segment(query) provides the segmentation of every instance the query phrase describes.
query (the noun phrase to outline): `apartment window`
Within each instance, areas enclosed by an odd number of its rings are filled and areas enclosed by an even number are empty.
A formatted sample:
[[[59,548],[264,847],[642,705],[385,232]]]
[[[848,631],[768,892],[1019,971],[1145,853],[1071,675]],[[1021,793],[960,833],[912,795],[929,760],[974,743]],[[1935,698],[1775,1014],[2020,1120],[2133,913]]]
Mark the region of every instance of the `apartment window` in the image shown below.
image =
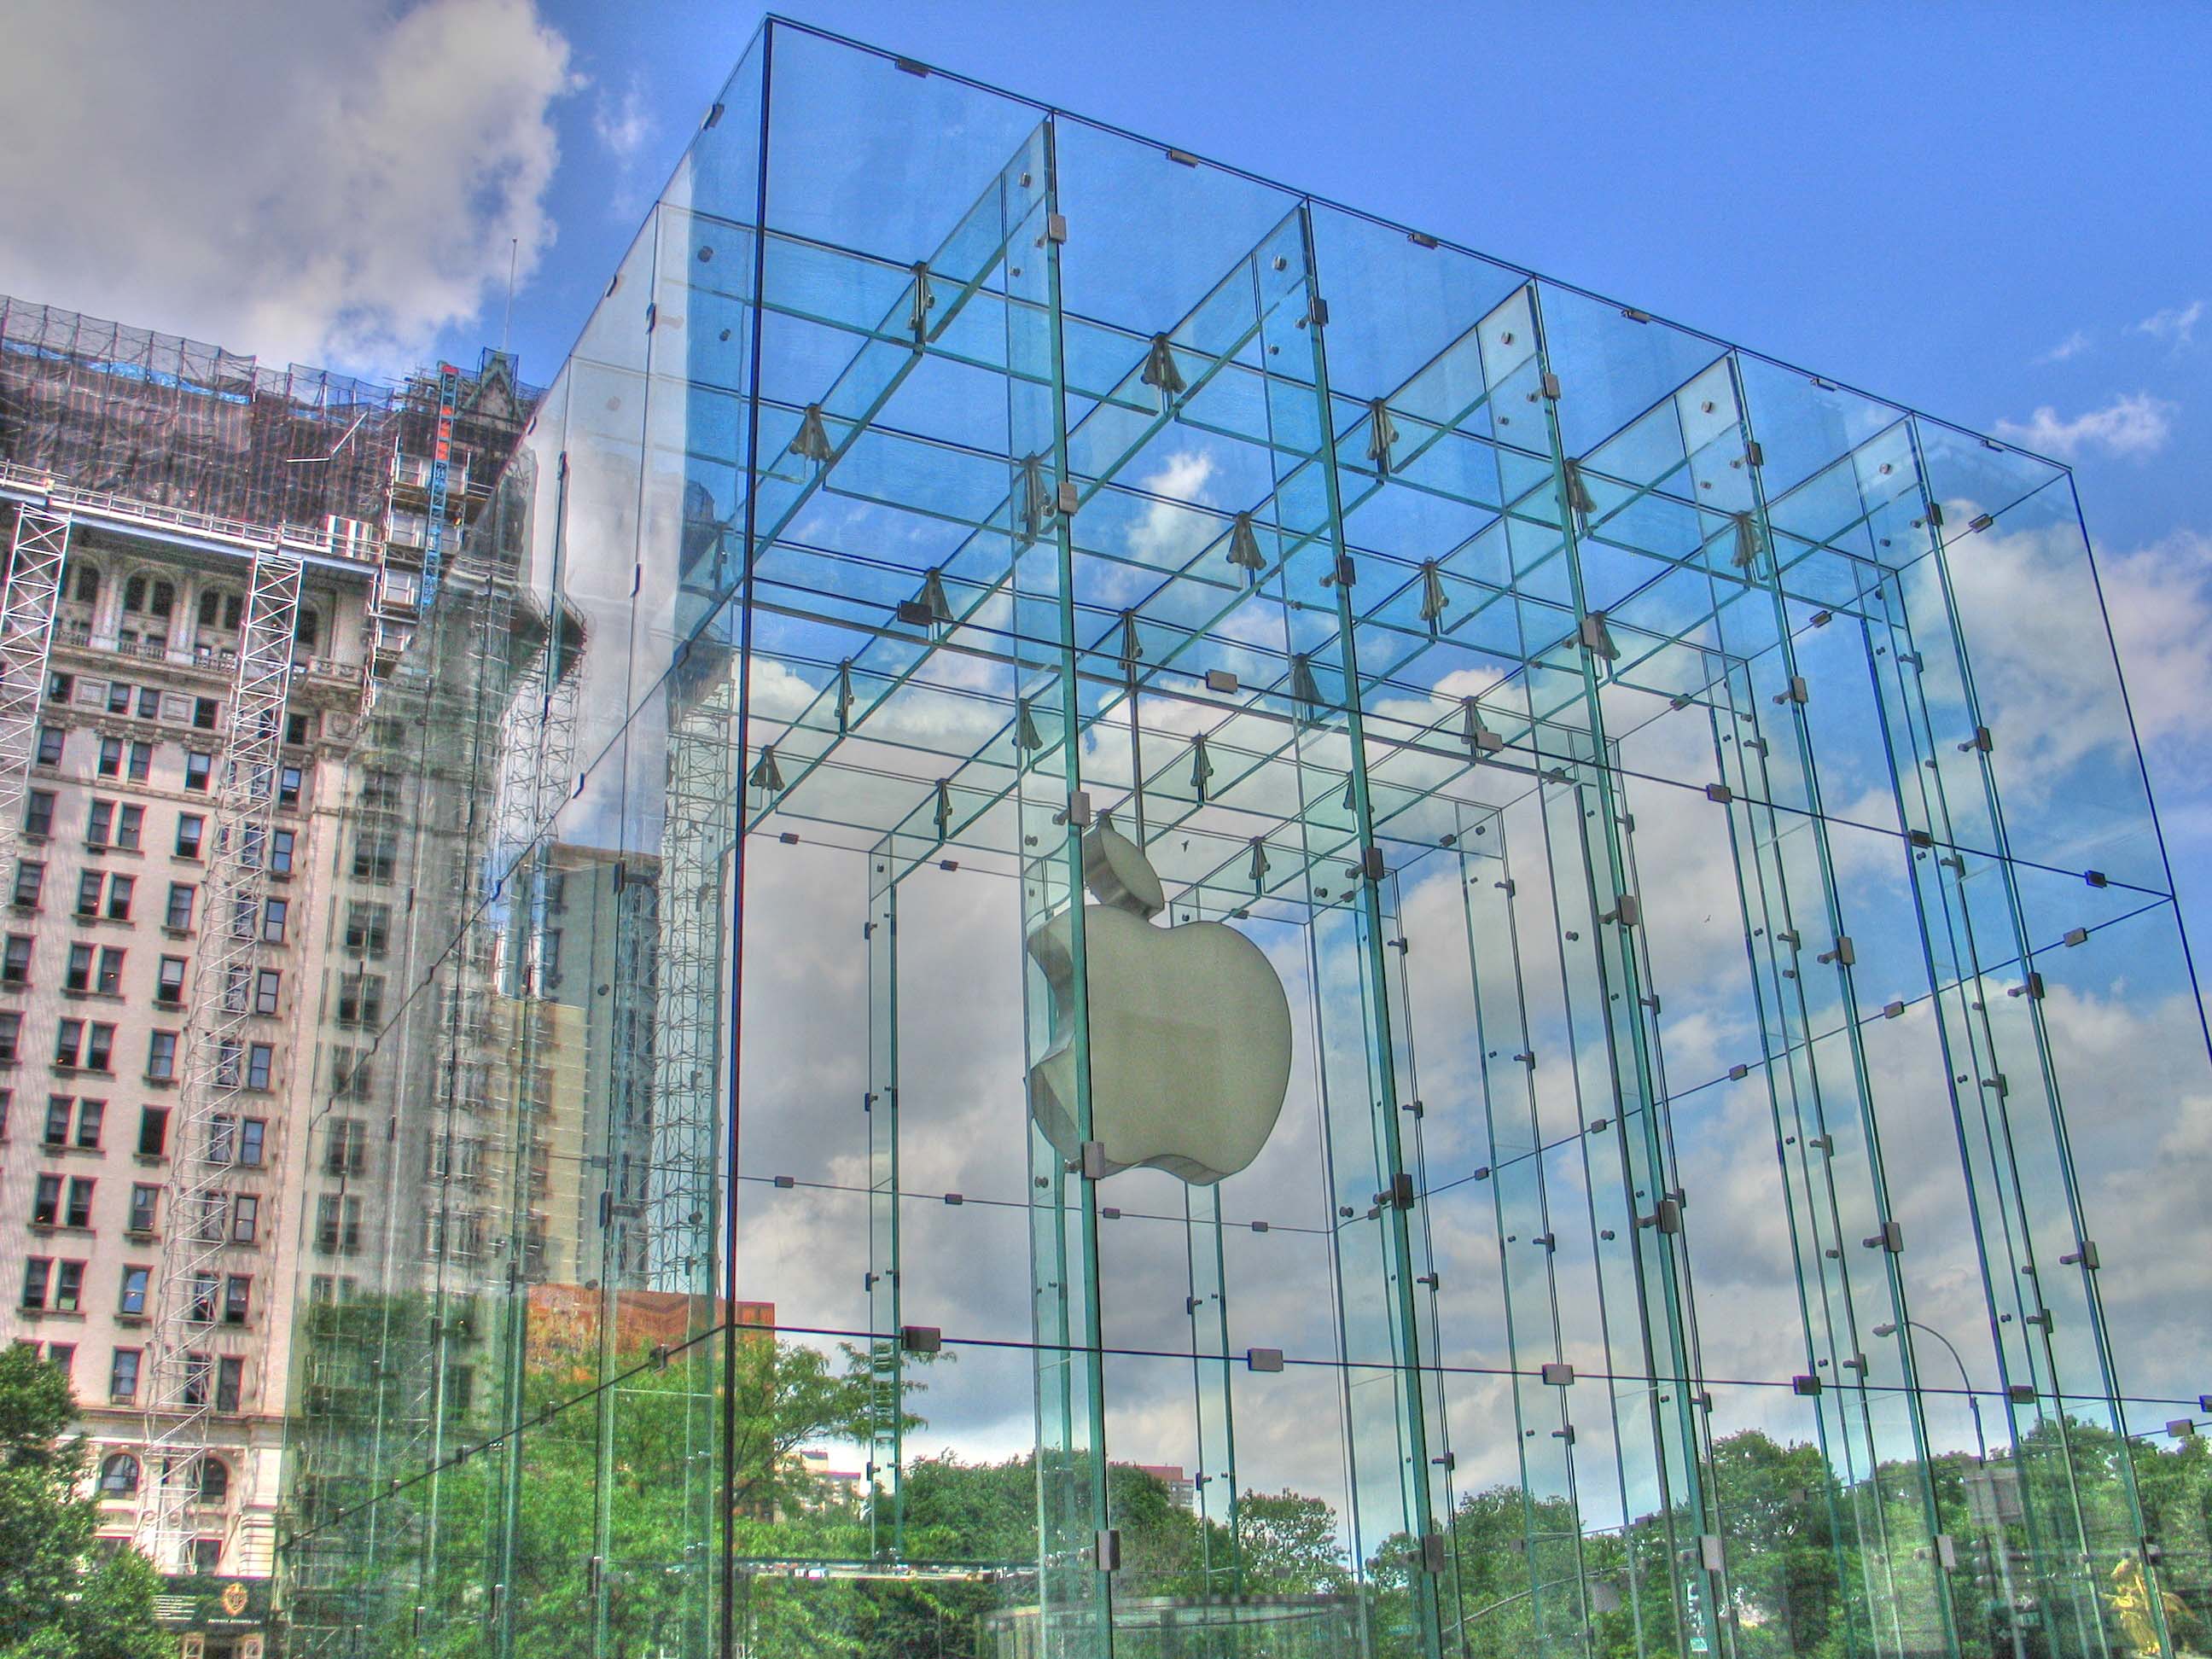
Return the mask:
[[[100,1466],[98,1492],[101,1498],[124,1498],[135,1496],[139,1489],[141,1475],[137,1459],[127,1452],[115,1452],[103,1458]]]
[[[361,1203],[357,1198],[325,1194],[317,1198],[317,1249],[323,1253],[351,1255],[358,1251]]]
[[[106,900],[104,914],[108,920],[128,921],[136,879],[129,875],[116,873],[108,877]]]
[[[172,883],[168,890],[165,915],[165,927],[174,932],[181,933],[189,932],[191,928],[197,888],[190,884]]]
[[[390,921],[390,906],[382,903],[356,902],[348,904],[344,935],[346,952],[380,960],[387,952]]]
[[[121,682],[110,682],[107,690],[107,711],[111,714],[121,715],[129,714],[131,703],[134,687]]]
[[[22,830],[27,836],[42,838],[51,836],[56,802],[55,792],[47,790],[31,790],[26,793]]]
[[[130,803],[119,804],[116,815],[113,844],[118,850],[134,852],[141,851],[144,810],[142,805]]]
[[[381,1002],[386,987],[383,975],[362,973],[340,975],[337,1018],[341,1024],[375,1026],[381,1023]]]
[[[4,1142],[7,1138],[9,1118],[12,1111],[13,1099],[13,1089],[0,1088],[0,1142]]]
[[[142,1350],[133,1347],[118,1347],[112,1351],[109,1390],[111,1404],[128,1404],[135,1401],[137,1391]]]
[[[54,1285],[52,1310],[62,1313],[76,1313],[81,1311],[84,1276],[87,1264],[83,1261],[64,1260],[55,1263]]]
[[[286,900],[271,897],[264,902],[263,916],[262,939],[266,943],[282,945],[284,941],[289,905]]]
[[[144,782],[149,779],[153,747],[149,742],[140,740],[131,742],[128,752],[126,775],[131,781]]]
[[[0,1011],[0,1063],[13,1063],[18,1056],[22,1015],[15,1011]]]
[[[308,714],[295,712],[287,714],[285,741],[288,745],[303,745],[310,741],[311,735]]]
[[[75,568],[74,596],[76,602],[85,605],[96,605],[99,594],[100,579],[98,567],[89,564],[80,564]]]
[[[363,829],[356,834],[351,873],[356,879],[388,882],[392,879],[396,866],[397,836],[393,830]]]
[[[244,1325],[249,1321],[252,1279],[250,1275],[232,1274],[226,1279],[223,1304],[223,1323],[233,1325]]]
[[[66,733],[62,728],[41,726],[39,730],[35,763],[46,766],[59,766],[64,757]]]
[[[175,856],[195,860],[200,857],[205,824],[204,816],[198,814],[181,814],[178,820],[175,843]]]
[[[334,1096],[338,1098],[366,1099],[370,1092],[371,1063],[368,1051],[339,1046],[331,1050],[331,1086]]]
[[[299,805],[303,788],[303,769],[295,765],[288,765],[282,768],[279,774],[277,805],[289,806]]]
[[[47,1363],[66,1377],[70,1376],[73,1370],[76,1345],[73,1343],[50,1343],[46,1345],[45,1356]]]
[[[36,1178],[31,1220],[33,1225],[51,1227],[58,1224],[64,1190],[64,1178],[58,1174],[42,1173]]]
[[[240,1194],[233,1200],[230,1237],[234,1243],[249,1244],[257,1241],[258,1200],[256,1196]]]
[[[270,1087],[273,1070],[273,1045],[264,1042],[248,1044],[246,1087],[258,1091],[265,1091]]]
[[[208,628],[220,627],[234,631],[239,627],[243,608],[242,598],[235,592],[226,593],[210,589],[200,593],[197,611],[198,626]]]
[[[270,870],[275,874],[288,875],[293,872],[294,866],[296,832],[287,828],[272,830],[270,861]]]
[[[210,1577],[218,1575],[221,1570],[222,1540],[218,1538],[197,1538],[191,1541],[191,1553],[194,1572],[198,1577]]]
[[[45,1128],[44,1144],[52,1147],[73,1145],[82,1150],[96,1150],[100,1147],[106,1102],[88,1099],[80,1101],[69,1097],[50,1096]]]
[[[81,872],[76,913],[80,918],[93,918],[97,916],[105,884],[105,872],[95,869]]]
[[[137,1151],[139,1157],[157,1158],[165,1155],[169,1108],[156,1106],[142,1107]]]
[[[150,1273],[149,1267],[127,1265],[123,1269],[118,1310],[123,1316],[143,1316],[146,1312]]]
[[[155,1000],[157,1005],[173,1006],[180,1006],[184,991],[186,967],[185,959],[179,957],[165,956],[160,958]]]
[[[331,1119],[327,1133],[325,1172],[342,1176],[362,1174],[366,1161],[367,1125],[364,1120],[342,1117]]]
[[[185,1373],[182,1389],[182,1401],[188,1406],[201,1406],[206,1403],[210,1366],[210,1357],[204,1352],[192,1352],[185,1354]],[[212,1322],[214,1315],[212,1289],[204,1322]]]
[[[91,1227],[95,1178],[73,1176],[68,1181],[64,1224],[70,1228],[83,1229]]]
[[[43,1311],[46,1307],[51,1287],[53,1263],[52,1258],[34,1257],[26,1258],[20,1304],[24,1310]]]
[[[191,723],[195,728],[211,731],[216,728],[221,707],[216,699],[203,696],[195,698]]]
[[[54,1064],[62,1067],[76,1067],[96,1072],[109,1071],[115,1027],[112,1024],[70,1019],[58,1023]]]
[[[38,908],[46,865],[39,861],[22,860],[17,863],[11,901],[18,907],[34,910]]]
[[[233,896],[233,913],[229,932],[234,939],[252,939],[255,932],[256,902],[250,894],[238,894]]]
[[[65,704],[71,701],[74,690],[74,676],[64,672],[54,672],[50,673],[46,694],[48,701]]]
[[[178,1034],[173,1031],[157,1030],[149,1034],[146,1074],[148,1078],[160,1081],[171,1081],[175,1079]]]
[[[226,1038],[219,1041],[215,1070],[216,1080],[219,1087],[235,1089],[240,1085],[241,1045],[235,1039]]]
[[[96,989],[105,994],[116,994],[119,988],[124,952],[116,947],[97,947],[82,941],[71,944],[64,976],[66,990],[75,993],[84,993]]]
[[[126,1231],[136,1234],[151,1234],[155,1230],[160,1188],[150,1184],[140,1183],[132,1185]]]
[[[246,1118],[240,1122],[238,1164],[246,1167],[260,1167],[264,1160],[267,1121],[260,1118]]]
[[[18,987],[28,984],[33,940],[28,936],[10,935],[6,938],[4,950],[0,951],[0,984]]]
[[[221,1290],[219,1277],[213,1273],[202,1273],[195,1275],[191,1291],[188,1317],[192,1322],[206,1324],[214,1322]]]
[[[138,690],[136,713],[139,719],[153,720],[160,717],[161,697],[157,688],[145,687]]]
[[[240,1409],[244,1365],[243,1357],[221,1357],[217,1363],[215,1407],[218,1412],[234,1413]]]
[[[88,847],[96,850],[104,848],[109,844],[116,803],[95,798],[89,803],[85,838]]]
[[[228,1164],[237,1161],[237,1120],[230,1115],[216,1115],[210,1121],[206,1163],[217,1165]]]
[[[270,969],[257,969],[254,995],[254,1011],[258,1015],[274,1016],[278,1013],[281,996],[281,970]]]
[[[119,777],[122,772],[125,748],[123,738],[110,736],[101,738],[97,764],[97,775],[101,777]]]
[[[212,762],[212,755],[204,751],[187,750],[185,754],[185,770],[183,787],[187,790],[204,793],[209,789]]]

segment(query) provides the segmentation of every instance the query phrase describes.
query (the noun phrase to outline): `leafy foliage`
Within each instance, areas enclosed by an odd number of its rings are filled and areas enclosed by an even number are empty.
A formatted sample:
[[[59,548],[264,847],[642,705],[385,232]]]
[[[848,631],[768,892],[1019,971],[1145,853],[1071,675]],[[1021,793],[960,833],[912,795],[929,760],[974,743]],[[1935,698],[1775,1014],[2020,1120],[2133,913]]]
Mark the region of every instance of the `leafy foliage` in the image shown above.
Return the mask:
[[[65,1376],[24,1345],[0,1347],[0,1659],[168,1659],[174,1644],[155,1622],[154,1604],[159,1577],[146,1558],[128,1547],[104,1555],[96,1548],[97,1503],[87,1490],[88,1452],[82,1439],[68,1434],[76,1406]]]

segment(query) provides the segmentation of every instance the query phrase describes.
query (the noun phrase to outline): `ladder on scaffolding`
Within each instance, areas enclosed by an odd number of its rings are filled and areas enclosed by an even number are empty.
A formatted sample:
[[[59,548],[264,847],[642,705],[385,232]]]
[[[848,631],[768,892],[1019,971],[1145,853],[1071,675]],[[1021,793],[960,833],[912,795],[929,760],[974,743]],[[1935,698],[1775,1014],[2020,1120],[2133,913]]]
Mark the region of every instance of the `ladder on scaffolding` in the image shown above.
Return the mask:
[[[155,1316],[149,1338],[144,1463],[151,1489],[139,1516],[139,1536],[159,1571],[189,1573],[201,1474],[209,1448],[227,1230],[223,1212],[242,1096],[252,1082],[247,1063],[255,977],[265,958],[262,915],[269,889],[267,860],[304,568],[298,559],[272,546],[257,552],[240,640],[213,814],[215,831],[183,1046],[184,1066],[172,1134]]]
[[[428,508],[420,588],[419,610],[427,615],[434,600],[442,572],[446,545],[453,438],[459,393],[460,370],[454,365],[442,362],[439,365],[437,407],[428,477]]]
[[[33,755],[71,526],[69,515],[26,503],[17,507],[3,594],[0,592],[0,852],[14,842]]]

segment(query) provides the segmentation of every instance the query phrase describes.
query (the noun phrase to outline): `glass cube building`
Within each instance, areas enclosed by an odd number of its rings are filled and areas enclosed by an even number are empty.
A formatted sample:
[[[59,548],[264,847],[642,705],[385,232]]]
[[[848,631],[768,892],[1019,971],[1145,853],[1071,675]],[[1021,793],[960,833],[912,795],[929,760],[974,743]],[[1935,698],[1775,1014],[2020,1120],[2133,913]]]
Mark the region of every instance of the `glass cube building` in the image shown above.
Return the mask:
[[[2055,463],[1404,228],[908,60],[771,20],[705,118],[455,559],[377,714],[407,805],[395,1007],[331,1106],[383,1121],[368,1155],[321,1174],[303,1252],[282,1602],[300,1654],[1218,1656],[2171,1656],[2212,1640],[2206,1409],[2212,1091],[2203,1018],[2070,475]]]

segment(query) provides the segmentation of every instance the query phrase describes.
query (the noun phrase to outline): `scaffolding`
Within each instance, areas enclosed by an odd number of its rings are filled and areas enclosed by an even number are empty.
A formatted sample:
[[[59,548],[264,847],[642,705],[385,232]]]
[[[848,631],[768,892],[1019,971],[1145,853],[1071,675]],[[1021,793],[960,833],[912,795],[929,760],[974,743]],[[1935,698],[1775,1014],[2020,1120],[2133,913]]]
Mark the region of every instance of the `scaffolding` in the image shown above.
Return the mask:
[[[140,1510],[140,1534],[159,1569],[186,1573],[214,1399],[207,1343],[218,1319],[218,1264],[228,1241],[223,1213],[239,1098],[270,1079],[253,1075],[247,1035],[255,1006],[253,984],[264,957],[263,911],[268,887],[267,856],[300,603],[302,567],[297,559],[273,550],[256,559],[240,640],[214,813],[214,844],[204,887],[207,900],[184,1041],[185,1061],[166,1201],[167,1225],[149,1348],[151,1375],[146,1413],[146,1466],[153,1476],[153,1499]]]
[[[27,503],[18,505],[3,596],[0,596],[0,853],[13,843],[27,774],[34,755],[40,701],[45,689],[55,618],[71,528],[70,516]]]

